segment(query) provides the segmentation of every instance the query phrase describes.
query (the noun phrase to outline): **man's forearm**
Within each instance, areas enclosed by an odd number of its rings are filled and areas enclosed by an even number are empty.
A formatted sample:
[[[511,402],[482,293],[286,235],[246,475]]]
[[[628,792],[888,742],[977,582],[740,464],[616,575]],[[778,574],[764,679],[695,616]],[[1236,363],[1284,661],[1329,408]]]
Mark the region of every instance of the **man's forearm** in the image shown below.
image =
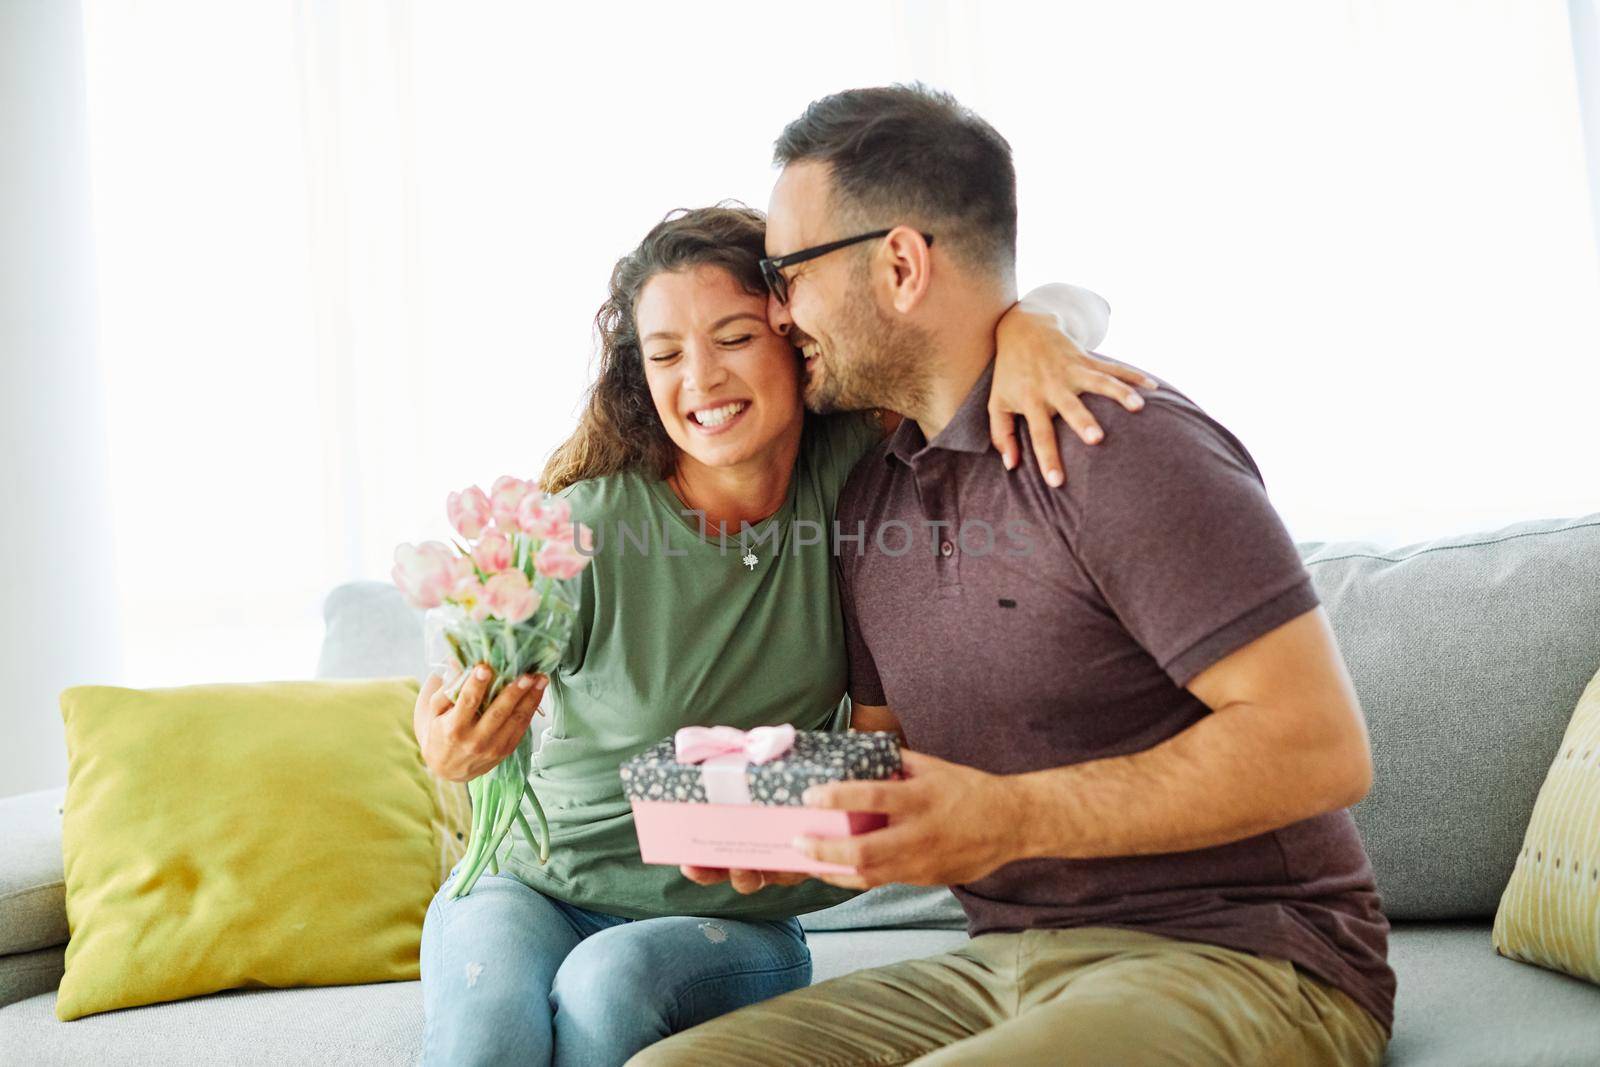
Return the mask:
[[[1029,815],[1021,830],[1017,859],[1043,857],[1092,858],[1188,851],[1237,841],[1357,802],[1369,785],[1358,771],[1369,759],[1347,732],[1330,731],[1326,737],[1310,738],[1282,708],[1238,704],[1213,713],[1167,741],[1143,752],[999,779],[1000,787],[1013,793],[1012,807]]]

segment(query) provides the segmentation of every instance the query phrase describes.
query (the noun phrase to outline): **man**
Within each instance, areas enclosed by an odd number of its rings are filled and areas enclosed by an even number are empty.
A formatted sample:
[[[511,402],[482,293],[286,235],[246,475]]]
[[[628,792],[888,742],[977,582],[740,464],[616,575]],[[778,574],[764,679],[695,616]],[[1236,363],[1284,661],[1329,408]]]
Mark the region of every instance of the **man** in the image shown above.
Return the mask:
[[[908,746],[904,782],[835,784],[812,791],[815,806],[888,813],[887,828],[852,838],[801,842],[811,856],[855,867],[838,885],[951,884],[967,913],[972,940],[955,952],[854,973],[733,1013],[648,1049],[636,1063],[769,1063],[1378,1064],[1388,1039],[1396,981],[1385,960],[1388,928],[1349,807],[1371,787],[1366,726],[1322,608],[1244,445],[1178,391],[1163,385],[1137,418],[1098,398],[1086,398],[1107,436],[1090,448],[1059,423],[1056,442],[1067,476],[1062,489],[1040,486],[1032,446],[1011,473],[988,455],[987,396],[994,323],[1014,299],[1015,183],[1008,144],[985,122],[940,93],[900,87],[846,92],[815,102],[779,138],[767,242],[774,264],[772,318],[807,354],[807,401],[820,409],[886,407],[907,416],[886,442],[856,467],[838,512],[838,548],[857,727],[900,729]],[[792,254],[881,229],[888,233],[812,257]]]

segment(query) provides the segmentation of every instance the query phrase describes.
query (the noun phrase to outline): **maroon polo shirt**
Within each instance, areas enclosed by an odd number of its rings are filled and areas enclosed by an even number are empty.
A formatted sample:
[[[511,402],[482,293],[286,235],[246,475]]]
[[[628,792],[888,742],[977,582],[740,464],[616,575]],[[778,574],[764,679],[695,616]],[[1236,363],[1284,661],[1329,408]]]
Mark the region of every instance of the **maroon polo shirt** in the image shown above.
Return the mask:
[[[836,530],[854,701],[893,709],[911,748],[996,774],[1029,772],[1148,750],[1212,713],[1185,685],[1207,666],[1319,604],[1293,542],[1268,500],[1258,469],[1241,442],[1181,393],[1164,384],[1137,415],[1097,395],[1082,398],[1107,433],[1102,444],[1087,447],[1059,420],[1057,437],[1068,480],[1060,490],[1045,486],[1024,433],[1024,462],[1009,474],[990,448],[986,407],[992,364],[945,429],[929,442],[910,418],[856,466],[838,504]],[[968,915],[970,933],[1095,925],[1126,928],[1288,959],[1347,993],[1390,1028],[1396,981],[1386,962],[1387,928],[1367,857],[1350,813],[1340,810],[1229,844],[1179,853],[1081,860],[1045,859],[1018,861],[954,890]]]

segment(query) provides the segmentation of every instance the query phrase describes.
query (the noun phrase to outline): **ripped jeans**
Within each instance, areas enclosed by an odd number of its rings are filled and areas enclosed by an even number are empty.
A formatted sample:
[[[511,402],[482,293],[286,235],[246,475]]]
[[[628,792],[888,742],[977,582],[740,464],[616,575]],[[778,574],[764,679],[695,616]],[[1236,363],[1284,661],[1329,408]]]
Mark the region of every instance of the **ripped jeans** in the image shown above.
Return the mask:
[[[526,1067],[620,1064],[655,1041],[738,1008],[809,985],[813,966],[803,931],[797,919],[751,921],[670,917],[633,920],[595,912],[545,896],[503,869],[496,876],[485,872],[468,895],[452,900],[441,887],[429,907],[424,924],[420,965],[425,1010],[423,1067],[458,1067],[508,1063]]]

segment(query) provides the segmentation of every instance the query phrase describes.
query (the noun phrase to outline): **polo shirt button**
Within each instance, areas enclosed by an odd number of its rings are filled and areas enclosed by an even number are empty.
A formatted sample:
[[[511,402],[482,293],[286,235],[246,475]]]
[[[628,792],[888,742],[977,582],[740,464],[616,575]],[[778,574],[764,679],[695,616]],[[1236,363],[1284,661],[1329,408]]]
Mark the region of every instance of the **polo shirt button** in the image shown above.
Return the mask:
[[[943,540],[940,545],[940,552],[942,556],[949,557],[953,554],[954,548],[952,542],[948,540]]]

